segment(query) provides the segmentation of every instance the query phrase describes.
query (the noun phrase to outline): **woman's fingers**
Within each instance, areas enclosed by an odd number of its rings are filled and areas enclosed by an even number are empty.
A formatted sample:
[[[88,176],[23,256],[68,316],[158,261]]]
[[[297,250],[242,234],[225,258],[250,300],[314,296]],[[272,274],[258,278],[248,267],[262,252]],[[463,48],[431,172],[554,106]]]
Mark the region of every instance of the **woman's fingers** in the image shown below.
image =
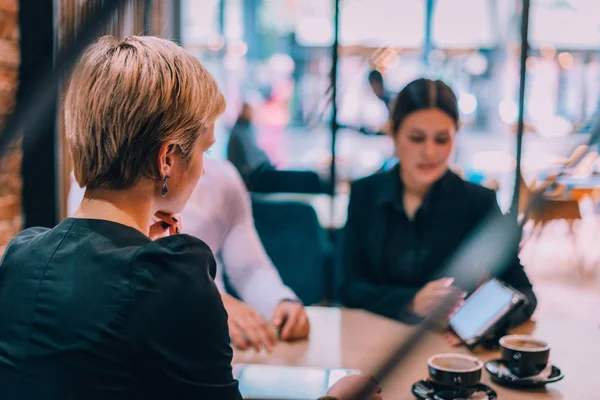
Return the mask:
[[[182,233],[182,223],[180,215],[176,214],[170,214],[158,211],[154,216],[155,220],[150,227],[150,231],[149,236],[154,240],[166,236],[167,233],[171,235],[178,234]]]
[[[157,218],[166,224],[168,224],[169,233],[173,235],[174,234],[180,234],[183,229],[181,217],[179,214],[170,214],[159,211],[155,215],[156,219]]]

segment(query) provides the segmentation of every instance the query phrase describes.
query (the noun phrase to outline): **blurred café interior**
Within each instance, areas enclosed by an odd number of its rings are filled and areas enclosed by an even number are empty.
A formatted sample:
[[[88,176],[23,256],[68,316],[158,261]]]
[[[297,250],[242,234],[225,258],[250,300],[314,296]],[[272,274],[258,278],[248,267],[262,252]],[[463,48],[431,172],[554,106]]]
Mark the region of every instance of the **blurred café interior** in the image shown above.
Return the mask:
[[[275,344],[258,344],[242,323],[228,326],[245,336],[246,347],[232,334],[233,366],[244,398],[317,398],[350,369],[375,374],[383,388],[383,398],[595,399],[599,396],[596,384],[600,345],[600,1],[589,0],[0,0],[0,129],[18,115],[30,124],[12,137],[0,136],[0,244],[4,253],[14,235],[34,226],[54,227],[77,210],[85,191],[77,184],[65,134],[63,102],[70,72],[85,47],[102,35],[152,35],[171,40],[198,59],[216,80],[228,106],[215,123],[215,143],[205,156],[207,202],[194,205],[205,210],[183,210],[183,231],[207,242],[216,258],[230,320],[247,312],[269,324],[279,302],[289,301],[302,309],[311,330],[289,341],[278,337]],[[551,347],[548,375],[522,378],[493,370],[505,356],[504,344],[473,348],[452,338],[425,317],[412,322],[392,315],[376,298],[391,296],[402,272],[387,271],[368,257],[391,262],[371,248],[395,235],[390,252],[417,266],[420,252],[452,233],[461,213],[471,215],[470,203],[479,193],[493,193],[504,218],[512,222],[501,237],[472,229],[452,252],[463,252],[461,272],[451,278],[459,281],[472,267],[514,251],[536,298],[533,314],[501,332],[529,335]],[[423,77],[429,82],[428,107],[445,110],[438,80],[454,92],[457,116],[450,115],[457,126],[446,168],[473,192],[461,205],[443,205],[456,210],[444,217],[418,209],[413,218],[370,216],[369,194],[377,197],[391,181],[366,177],[395,175],[403,164],[395,117],[402,105],[403,88]],[[438,395],[431,357],[451,352],[481,359],[481,396]],[[197,227],[203,224],[228,224],[239,204],[249,210],[250,232],[235,249],[226,248],[239,227]],[[362,273],[381,281],[370,290],[347,282]],[[240,184],[228,198],[215,194],[228,178]],[[434,234],[414,228],[420,216]],[[470,309],[473,314],[491,313],[482,303]],[[467,287],[465,309],[478,287]],[[268,264],[260,277],[251,262]],[[0,264],[0,326],[2,321],[2,269]],[[388,369],[381,366],[393,355],[399,355]],[[499,280],[519,292],[520,283]],[[485,237],[483,248],[468,250]],[[349,271],[349,260],[362,272]],[[309,387],[325,388],[316,396]],[[388,234],[375,232],[378,223]],[[58,78],[49,84],[41,76]],[[431,146],[443,146],[437,136]],[[397,209],[409,209],[406,199]],[[51,75],[59,66],[65,74]],[[3,357],[0,327],[0,365]],[[356,232],[345,234],[351,223]]]

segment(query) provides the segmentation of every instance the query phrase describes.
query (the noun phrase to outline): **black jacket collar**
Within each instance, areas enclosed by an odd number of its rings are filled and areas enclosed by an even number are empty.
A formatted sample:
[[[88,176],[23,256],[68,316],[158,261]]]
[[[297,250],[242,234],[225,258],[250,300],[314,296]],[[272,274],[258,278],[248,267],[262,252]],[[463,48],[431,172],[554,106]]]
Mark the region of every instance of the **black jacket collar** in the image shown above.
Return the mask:
[[[383,173],[382,180],[376,189],[376,205],[383,207],[391,207],[396,210],[403,210],[403,193],[404,187],[400,175],[400,165],[398,164],[391,169]],[[421,207],[423,210],[427,210],[436,200],[442,197],[450,191],[455,184],[458,177],[452,172],[449,169],[439,180],[435,182],[426,196]]]

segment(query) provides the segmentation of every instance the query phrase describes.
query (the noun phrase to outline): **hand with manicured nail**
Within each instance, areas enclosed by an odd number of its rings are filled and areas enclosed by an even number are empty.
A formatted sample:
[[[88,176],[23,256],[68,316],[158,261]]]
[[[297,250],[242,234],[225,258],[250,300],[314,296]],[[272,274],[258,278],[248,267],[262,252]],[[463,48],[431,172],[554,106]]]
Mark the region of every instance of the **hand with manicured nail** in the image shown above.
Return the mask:
[[[170,214],[162,212],[157,212],[154,217],[153,222],[150,227],[149,237],[154,240],[167,236],[182,233],[182,228],[181,217],[177,214]]]

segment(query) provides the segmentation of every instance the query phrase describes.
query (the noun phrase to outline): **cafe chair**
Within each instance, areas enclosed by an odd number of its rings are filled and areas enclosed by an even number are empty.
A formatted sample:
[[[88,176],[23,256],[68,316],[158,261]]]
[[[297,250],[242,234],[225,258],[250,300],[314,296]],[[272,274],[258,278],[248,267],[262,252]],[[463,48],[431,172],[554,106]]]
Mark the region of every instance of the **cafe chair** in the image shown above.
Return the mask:
[[[529,187],[521,175],[520,180],[521,186],[519,204],[521,225],[530,224],[529,234],[523,235],[520,245],[521,250],[526,244],[530,244],[532,238],[538,246],[542,233],[549,223],[557,221],[566,221],[568,229],[568,237],[574,250],[575,260],[578,270],[582,273],[584,267],[582,255],[579,246],[575,229],[575,222],[583,220],[578,200],[570,197],[566,186],[555,182],[556,177],[551,177],[539,185],[534,181]],[[537,248],[533,248],[531,253],[535,256]],[[527,210],[527,204],[532,202]]]
[[[260,200],[253,198],[252,203],[255,225],[260,238],[267,253],[278,270],[284,283],[290,287],[305,305],[319,304],[327,298],[329,272],[332,268],[332,256],[331,247],[325,230],[321,226],[314,208],[310,204],[288,201],[276,201]]]

